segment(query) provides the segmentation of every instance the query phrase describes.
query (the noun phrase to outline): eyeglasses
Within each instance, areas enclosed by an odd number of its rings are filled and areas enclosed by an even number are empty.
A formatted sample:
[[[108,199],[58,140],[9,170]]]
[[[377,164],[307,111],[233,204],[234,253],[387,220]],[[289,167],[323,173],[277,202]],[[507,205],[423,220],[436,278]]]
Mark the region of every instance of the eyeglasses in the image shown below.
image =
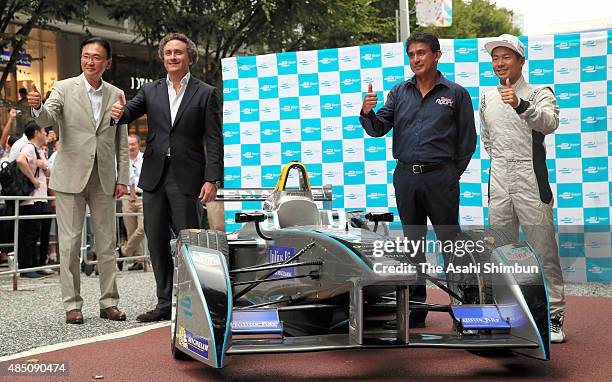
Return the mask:
[[[80,57],[83,61],[88,62],[91,60],[96,63],[99,63],[105,60],[106,59],[98,55],[94,55],[84,54]]]

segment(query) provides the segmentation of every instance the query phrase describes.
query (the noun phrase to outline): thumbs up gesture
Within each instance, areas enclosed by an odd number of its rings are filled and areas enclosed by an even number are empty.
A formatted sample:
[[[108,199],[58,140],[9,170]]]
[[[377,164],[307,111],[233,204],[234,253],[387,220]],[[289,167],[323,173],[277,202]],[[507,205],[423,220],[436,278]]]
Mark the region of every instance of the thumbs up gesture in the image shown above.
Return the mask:
[[[377,93],[373,91],[373,87],[371,82],[368,85],[368,91],[364,98],[362,109],[363,114],[368,114],[376,105],[378,101],[377,94]]]
[[[124,92],[119,90],[118,92],[117,90],[117,100],[112,106],[111,113],[112,119],[116,120],[114,121],[119,121],[122,116],[123,115],[126,102]]]
[[[509,78],[506,78],[506,84],[507,88],[502,90],[501,91],[501,97],[503,102],[510,105],[511,107],[515,108],[519,106],[520,101],[513,89],[512,86],[511,82]]]
[[[41,95],[38,91],[35,85],[36,84],[32,84],[32,88],[30,92],[28,92],[27,97],[28,105],[33,108],[38,110],[41,106]]]

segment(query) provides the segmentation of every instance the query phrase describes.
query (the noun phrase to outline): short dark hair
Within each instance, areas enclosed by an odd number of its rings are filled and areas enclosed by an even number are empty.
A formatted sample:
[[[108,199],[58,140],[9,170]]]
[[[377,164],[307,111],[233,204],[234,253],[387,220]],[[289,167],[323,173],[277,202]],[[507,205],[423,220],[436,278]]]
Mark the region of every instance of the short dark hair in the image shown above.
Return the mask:
[[[106,59],[111,59],[112,57],[112,52],[111,43],[107,40],[103,38],[99,37],[90,37],[83,40],[83,41],[80,46],[80,51],[82,52],[84,46],[91,44],[98,44],[104,48],[106,52],[107,56]]]
[[[185,35],[181,33],[170,33],[163,37],[159,44],[159,51],[158,53],[161,60],[163,61],[164,57],[164,53],[163,50],[165,46],[169,41],[174,40],[178,40],[184,42],[187,46],[187,52],[192,61],[193,66],[198,60],[198,52],[197,47],[194,42]]]
[[[10,136],[7,143],[9,146],[13,146],[14,144],[19,138],[15,136]]]
[[[428,32],[416,32],[411,34],[406,41],[406,52],[408,51],[409,47],[412,43],[426,43],[430,47],[431,51],[435,53],[435,52],[440,51],[440,44],[438,39],[436,35],[432,33]]]
[[[27,89],[22,87],[18,91],[21,96],[26,96],[28,92]]]
[[[25,134],[27,139],[30,140],[34,137],[37,131],[43,130],[43,128],[35,123],[34,121],[29,121],[26,125],[24,131]]]

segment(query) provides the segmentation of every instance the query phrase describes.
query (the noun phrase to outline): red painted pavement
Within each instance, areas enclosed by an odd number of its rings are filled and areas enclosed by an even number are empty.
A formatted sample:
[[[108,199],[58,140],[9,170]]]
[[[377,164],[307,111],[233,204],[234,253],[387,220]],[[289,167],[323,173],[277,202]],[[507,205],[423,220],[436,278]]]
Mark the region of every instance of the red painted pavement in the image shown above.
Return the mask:
[[[215,370],[195,361],[176,361],[171,356],[169,342],[169,328],[156,329],[136,336],[75,347],[29,357],[44,362],[69,362],[69,374],[61,377],[24,377],[4,379],[8,381],[93,381],[96,375],[105,377],[100,381],[207,381],[300,380],[353,381],[358,380],[463,381],[472,380],[491,381],[612,381],[612,298],[569,296],[567,300],[566,332],[569,338],[566,343],[552,345],[552,361],[546,362],[519,356],[492,358],[479,357],[462,350],[410,349],[354,350],[291,354],[231,356],[227,366],[220,370]],[[449,318],[443,313],[430,313],[427,331],[448,331]],[[441,298],[441,294],[434,290],[432,302]]]

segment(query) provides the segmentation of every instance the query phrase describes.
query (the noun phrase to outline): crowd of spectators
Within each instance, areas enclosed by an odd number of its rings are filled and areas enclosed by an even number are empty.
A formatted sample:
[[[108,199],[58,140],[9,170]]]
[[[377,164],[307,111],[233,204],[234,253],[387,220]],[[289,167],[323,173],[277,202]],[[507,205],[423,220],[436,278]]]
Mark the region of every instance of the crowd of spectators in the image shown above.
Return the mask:
[[[9,163],[15,161],[20,171],[25,174],[35,187],[30,196],[45,198],[19,202],[19,216],[55,214],[55,200],[46,200],[46,196],[54,196],[54,191],[47,187],[49,178],[52,172],[53,164],[61,145],[54,129],[42,129],[32,119],[27,102],[27,90],[22,87],[19,91],[20,98],[14,108],[10,108],[6,114],[6,120],[0,131],[0,170],[4,162]],[[20,219],[18,229],[17,263],[19,269],[23,269],[59,263],[59,256],[57,242],[57,225],[55,219]],[[119,204],[119,208],[126,212],[142,212],[141,190],[137,186],[142,160],[139,137],[131,134],[129,138],[130,164],[130,179],[129,196],[124,198]],[[142,243],[144,236],[143,220],[141,216],[127,216],[120,220],[118,242],[123,243],[118,249],[118,256],[143,256]],[[14,251],[14,221],[0,221],[0,266],[5,266],[8,262],[8,254]],[[9,216],[14,214],[14,201],[0,200],[0,216]],[[50,269],[33,272],[21,272],[19,276],[27,278],[40,278],[54,273]],[[137,261],[130,266],[128,270],[143,270],[143,261]],[[88,276],[94,268],[84,264],[82,268]],[[88,241],[92,240],[90,224],[87,224]],[[89,249],[87,259],[95,259],[95,255]],[[123,262],[118,262],[118,268],[123,269]]]

